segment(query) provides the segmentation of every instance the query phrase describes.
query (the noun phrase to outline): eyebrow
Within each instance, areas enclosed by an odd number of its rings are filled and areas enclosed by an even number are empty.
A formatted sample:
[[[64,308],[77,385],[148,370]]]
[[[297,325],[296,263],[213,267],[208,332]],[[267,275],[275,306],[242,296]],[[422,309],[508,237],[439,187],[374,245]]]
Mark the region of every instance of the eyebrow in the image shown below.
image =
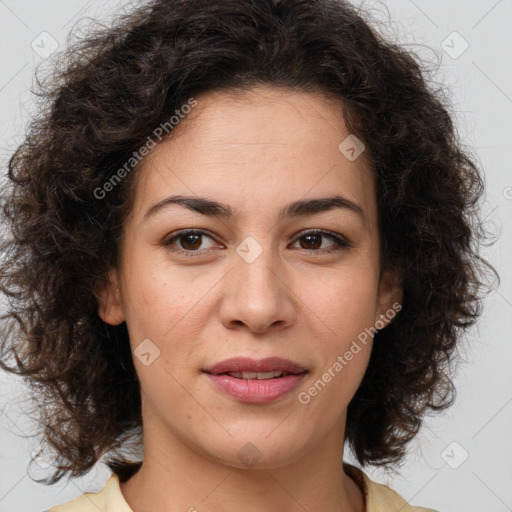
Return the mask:
[[[316,214],[337,209],[344,209],[353,212],[358,215],[364,223],[366,220],[364,210],[358,204],[347,198],[340,195],[330,196],[330,197],[300,200],[288,204],[279,211],[278,218],[278,222],[287,217],[297,217]],[[166,198],[151,206],[142,217],[144,221],[166,208],[172,205],[179,205],[188,209],[204,215],[220,218],[233,218],[233,211],[229,205],[205,198],[192,196],[174,195]]]

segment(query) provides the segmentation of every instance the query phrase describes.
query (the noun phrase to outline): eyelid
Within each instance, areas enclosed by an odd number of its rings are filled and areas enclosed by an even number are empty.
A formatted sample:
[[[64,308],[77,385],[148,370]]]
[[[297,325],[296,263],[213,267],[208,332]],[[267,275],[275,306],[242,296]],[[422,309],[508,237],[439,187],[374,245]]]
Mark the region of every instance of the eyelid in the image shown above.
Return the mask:
[[[172,247],[172,242],[177,239],[188,234],[199,235],[203,237],[205,236],[215,241],[215,237],[207,231],[203,229],[195,228],[186,228],[173,233],[168,237],[164,240],[163,245],[167,248],[173,252],[181,254],[185,254],[187,256],[194,256],[199,255],[204,253],[204,250],[196,250],[194,251],[177,248]]]
[[[318,234],[335,239],[337,239],[341,242],[345,243],[348,245],[352,245],[348,238],[343,235],[324,229],[316,228],[309,228],[311,229],[306,229],[300,232],[295,236],[295,240],[307,235],[314,234]]]
[[[295,243],[301,238],[308,235],[318,234],[324,237],[330,238],[334,241],[333,248],[327,249],[323,249],[311,250],[304,249],[302,250],[314,256],[318,255],[319,256],[326,254],[330,254],[339,251],[348,249],[353,247],[353,245],[349,239],[343,235],[336,233],[332,232],[328,230],[316,228],[310,228],[312,229],[307,229],[299,233],[295,236],[295,240],[291,243]]]

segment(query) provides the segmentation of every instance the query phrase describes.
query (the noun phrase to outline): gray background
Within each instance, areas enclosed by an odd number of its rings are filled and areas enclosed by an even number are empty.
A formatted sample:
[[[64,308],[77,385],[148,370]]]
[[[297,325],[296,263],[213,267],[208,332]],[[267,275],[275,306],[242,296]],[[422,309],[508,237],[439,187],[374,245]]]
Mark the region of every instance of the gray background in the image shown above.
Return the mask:
[[[456,404],[443,414],[429,419],[419,436],[411,443],[409,455],[397,474],[387,474],[381,470],[366,470],[373,479],[389,485],[414,504],[431,507],[444,512],[499,512],[512,510],[512,373],[510,369],[512,349],[507,320],[512,316],[512,272],[507,260],[512,254],[512,176],[510,169],[512,94],[512,73],[510,65],[512,54],[512,0],[495,0],[394,0],[390,2],[363,2],[385,29],[433,64],[441,60],[435,79],[448,85],[460,134],[468,146],[473,148],[486,176],[487,190],[485,213],[501,234],[499,241],[483,253],[501,273],[502,285],[487,300],[484,315],[470,336],[456,380],[459,395]],[[44,61],[55,43],[61,51],[65,46],[67,35],[78,19],[88,16],[104,18],[127,2],[97,0],[0,0],[0,35],[1,55],[0,78],[0,160],[3,172],[12,149],[21,141],[28,116],[35,106],[29,89],[33,84],[35,66]],[[31,480],[49,474],[33,462],[27,474],[31,453],[38,445],[36,438],[22,438],[34,431],[35,423],[27,416],[27,405],[22,402],[26,392],[18,380],[0,373],[0,512],[40,512],[51,506],[63,503],[87,491],[99,491],[111,473],[100,464],[83,478],[46,487]]]

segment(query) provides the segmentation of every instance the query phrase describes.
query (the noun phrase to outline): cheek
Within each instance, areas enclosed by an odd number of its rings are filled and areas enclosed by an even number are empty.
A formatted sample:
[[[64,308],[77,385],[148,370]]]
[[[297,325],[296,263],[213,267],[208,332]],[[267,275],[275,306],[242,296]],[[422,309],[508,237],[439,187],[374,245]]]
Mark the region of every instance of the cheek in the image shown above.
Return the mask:
[[[314,370],[307,385],[298,397],[299,403],[308,407],[312,417],[322,417],[326,424],[331,424],[339,418],[356,392],[367,368],[372,348],[373,327],[376,309],[376,293],[373,279],[369,279],[354,273],[349,276],[340,276],[338,280],[331,280],[328,285],[315,287],[308,297],[304,311],[308,311],[308,324],[312,326],[315,343],[315,361]]]
[[[347,267],[336,271],[329,272],[321,279],[312,279],[305,276],[301,277],[298,285],[301,289],[300,295],[305,305],[304,312],[328,328],[330,333],[346,341],[347,337],[355,336],[366,327],[373,325],[377,308],[377,278],[372,268],[351,268]]]
[[[135,350],[142,340],[149,339],[159,348],[161,356],[159,363],[172,365],[174,361],[183,361],[191,355],[200,347],[201,333],[213,312],[211,297],[207,292],[214,287],[218,277],[212,274],[199,279],[175,266],[153,264],[151,269],[144,272],[135,270],[142,268],[141,262],[133,258],[129,267],[127,262],[126,268],[133,269],[126,277],[127,288],[124,299],[124,309],[132,350]]]
[[[187,310],[192,308],[194,301],[194,287],[189,283],[185,283],[183,278],[176,269],[168,268],[156,262],[154,257],[150,259],[141,254],[126,261],[125,267],[127,270],[125,274],[126,289],[123,296],[126,315],[128,324],[132,324],[133,328],[148,330],[145,334],[151,333],[158,337],[162,336],[177,323]]]

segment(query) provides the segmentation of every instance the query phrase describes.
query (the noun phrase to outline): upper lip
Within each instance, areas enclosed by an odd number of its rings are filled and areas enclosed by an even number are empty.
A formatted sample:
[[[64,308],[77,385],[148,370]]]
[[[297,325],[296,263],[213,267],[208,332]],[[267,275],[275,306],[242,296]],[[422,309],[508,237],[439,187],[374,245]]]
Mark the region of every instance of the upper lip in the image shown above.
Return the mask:
[[[224,360],[211,366],[204,368],[203,371],[212,374],[219,374],[229,372],[244,372],[242,371],[255,372],[280,371],[288,373],[298,374],[307,370],[299,364],[287,359],[279,357],[270,357],[256,360],[248,357],[237,357]]]

